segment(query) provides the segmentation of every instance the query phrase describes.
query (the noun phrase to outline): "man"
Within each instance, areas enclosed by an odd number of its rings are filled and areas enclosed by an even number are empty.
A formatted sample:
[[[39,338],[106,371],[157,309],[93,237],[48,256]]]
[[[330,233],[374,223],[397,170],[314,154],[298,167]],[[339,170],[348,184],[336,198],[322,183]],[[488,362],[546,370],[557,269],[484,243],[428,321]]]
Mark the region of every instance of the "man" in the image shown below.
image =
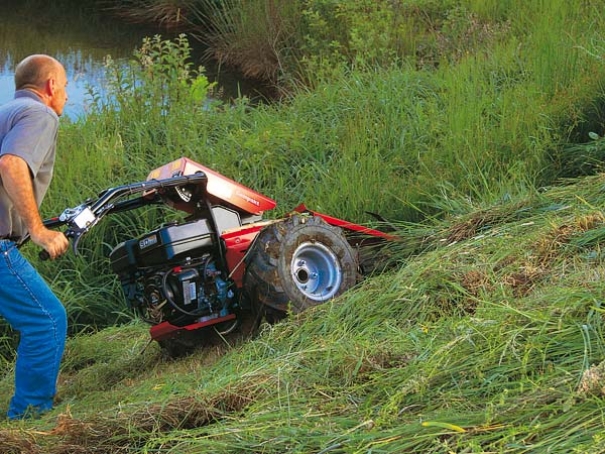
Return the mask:
[[[52,408],[59,368],[64,348],[67,328],[66,312],[63,306],[40,275],[18,251],[16,244],[28,232],[33,242],[47,251],[52,260],[67,251],[69,243],[63,233],[46,229],[38,210],[52,178],[59,119],[67,99],[66,89],[67,81],[65,69],[58,61],[47,55],[38,54],[27,57],[17,65],[14,78],[16,89],[14,99],[0,107],[0,313],[20,335],[15,371],[15,390],[9,405],[8,418],[13,419],[35,416]]]

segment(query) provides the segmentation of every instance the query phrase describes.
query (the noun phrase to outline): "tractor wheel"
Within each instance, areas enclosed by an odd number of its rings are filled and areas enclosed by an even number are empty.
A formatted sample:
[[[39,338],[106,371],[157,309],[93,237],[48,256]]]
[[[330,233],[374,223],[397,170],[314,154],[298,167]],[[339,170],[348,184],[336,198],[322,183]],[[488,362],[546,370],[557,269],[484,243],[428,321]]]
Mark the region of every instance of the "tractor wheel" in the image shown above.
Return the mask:
[[[321,304],[341,294],[356,284],[358,279],[358,262],[357,255],[346,239],[341,229],[330,225],[320,218],[300,215],[294,215],[286,219],[270,224],[259,233],[246,258],[246,272],[244,286],[247,294],[269,322],[277,321],[289,312],[299,313],[310,307]]]

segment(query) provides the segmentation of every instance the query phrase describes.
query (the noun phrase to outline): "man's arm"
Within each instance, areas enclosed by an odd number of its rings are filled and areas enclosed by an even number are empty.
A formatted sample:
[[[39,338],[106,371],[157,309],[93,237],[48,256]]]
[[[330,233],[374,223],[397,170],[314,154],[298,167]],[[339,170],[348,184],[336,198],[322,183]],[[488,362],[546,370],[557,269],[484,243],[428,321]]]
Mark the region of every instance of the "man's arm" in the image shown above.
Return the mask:
[[[33,186],[28,165],[23,159],[15,155],[5,154],[0,157],[0,176],[4,188],[14,205],[16,211],[27,227],[32,241],[46,250],[52,260],[65,252],[69,246],[69,242],[63,233],[48,229],[44,226],[38,209],[33,190]]]

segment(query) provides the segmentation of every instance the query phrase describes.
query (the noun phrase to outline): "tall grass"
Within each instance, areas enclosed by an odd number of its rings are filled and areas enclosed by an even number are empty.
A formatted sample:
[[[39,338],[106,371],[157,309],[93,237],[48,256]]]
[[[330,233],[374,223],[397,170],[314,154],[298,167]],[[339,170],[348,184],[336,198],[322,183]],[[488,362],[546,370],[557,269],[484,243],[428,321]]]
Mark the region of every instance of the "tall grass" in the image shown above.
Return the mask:
[[[581,241],[603,227],[603,216],[595,206],[602,198],[603,177],[598,175],[506,205],[433,223],[431,249],[410,258],[397,270],[368,280],[339,299],[265,329],[244,343],[209,347],[182,361],[164,362],[153,344],[143,351],[145,331],[137,324],[71,339],[65,363],[60,412],[70,406],[72,414],[64,413],[65,423],[53,434],[36,438],[36,444],[51,453],[75,448],[130,452],[262,452],[267,453],[356,452],[488,452],[509,453],[602,451],[602,385],[585,389],[584,373],[605,359],[602,325],[602,278],[605,272],[598,242]],[[39,430],[34,424],[26,423],[24,432]],[[405,237],[417,233],[404,228],[398,233]]]
[[[333,46],[320,34],[299,49],[310,53],[298,62],[318,70],[310,86],[279,102],[252,107],[244,97],[229,105],[213,98],[213,87],[192,60],[189,40],[184,35],[170,41],[158,36],[144,40],[128,65],[120,66],[108,58],[108,100],[101,102],[94,86],[90,96],[96,105],[84,120],[62,125],[55,182],[42,211],[49,218],[106,188],[144,179],[151,169],[185,155],[278,200],[278,209],[266,215],[277,218],[303,201],[313,209],[356,222],[372,224],[371,211],[403,224],[446,218],[536,195],[540,187],[554,183],[560,175],[587,173],[582,160],[582,143],[572,148],[567,142],[584,142],[592,129],[602,134],[603,66],[599,58],[603,17],[592,2],[509,2],[512,8],[503,8],[500,2],[413,2],[400,6],[405,14],[396,17],[402,34],[386,35],[382,57],[360,48],[363,36],[371,37],[394,19],[388,3],[308,2],[303,13],[306,27],[322,25],[341,44]],[[116,280],[109,272],[107,254],[119,241],[139,235],[180,214],[154,209],[107,219],[83,240],[81,257],[67,256],[54,263],[36,263],[68,307],[73,331],[101,327],[129,319]],[[242,9],[236,25],[225,15],[218,24],[230,33],[229,39],[238,40],[238,25],[257,15],[273,20],[264,2],[259,10]],[[423,27],[420,39],[400,47],[407,30]],[[372,24],[363,21],[361,14],[367,9],[377,17]],[[227,13],[240,4],[235,0],[214,13]],[[279,14],[295,14],[287,5],[277,2]],[[35,261],[37,249],[29,244],[23,251]],[[403,245],[407,253],[424,249],[424,243],[418,247]]]
[[[287,67],[293,64],[292,57],[300,16],[300,9],[297,3],[284,0],[241,2],[237,0],[230,0],[219,2],[212,0],[198,0],[192,11],[197,23],[201,24],[201,30],[195,34],[208,48],[208,54],[223,64],[237,67],[244,76],[275,82],[287,71]]]
[[[561,141],[588,141],[587,132],[599,124],[593,118],[599,111],[603,65],[591,53],[595,37],[584,30],[596,31],[603,20],[596,3],[561,2],[556,4],[539,2],[514,3],[461,1],[445,2],[419,1],[402,4],[389,2],[312,2],[300,6],[302,15],[296,33],[287,36],[297,45],[282,47],[296,53],[294,61],[306,67],[280,67],[282,72],[297,74],[318,92],[329,90],[348,96],[362,104],[372,93],[341,88],[343,80],[356,79],[356,83],[374,86],[373,76],[383,79],[400,72],[413,74],[416,67],[430,71],[430,87],[443,94],[430,109],[442,113],[442,118],[432,116],[431,132],[443,139],[426,154],[430,167],[449,174],[447,180],[477,199],[487,192],[495,199],[521,185],[542,185],[555,178],[562,169],[550,166],[561,159],[557,150]],[[245,8],[236,1],[220,6],[210,1],[201,10],[213,12],[206,16],[216,46],[238,46],[253,42],[248,34],[274,17],[265,14],[261,21],[254,15],[274,2],[247,2]],[[397,119],[369,110],[379,124],[394,130],[402,128]],[[373,132],[374,128],[364,123],[351,122],[351,130]],[[279,23],[286,21],[287,10],[280,10]],[[380,142],[385,154],[384,148],[393,147],[390,142]],[[407,29],[414,31],[415,39],[408,36]],[[378,76],[373,71],[383,68]]]
[[[602,20],[596,2],[440,1],[388,2],[404,9],[400,30],[426,26],[397,62],[382,67],[376,54],[349,60],[362,35],[381,31],[379,19],[364,27],[359,15],[330,25],[343,2],[305,2],[314,25],[337,35],[337,43],[318,42],[314,68],[324,68],[310,87],[279,103],[252,108],[244,98],[231,105],[202,102],[193,92],[208,90],[202,72],[188,63],[187,42],[147,41],[128,67],[115,69],[113,104],[100,106],[85,122],[62,126],[57,179],[45,210],[52,213],[103,187],[144,178],[150,169],[184,154],[277,199],[279,208],[267,216],[279,216],[303,200],[312,208],[358,222],[371,222],[365,210],[379,212],[391,219],[400,239],[387,250],[397,267],[365,281],[339,299],[267,328],[242,344],[225,339],[182,361],[165,362],[154,344],[144,348],[145,328],[135,324],[71,338],[64,368],[60,425],[43,437],[35,423],[24,422],[22,433],[0,428],[0,448],[33,446],[43,452],[248,452],[281,453],[603,452],[603,403],[603,253],[602,175],[559,181],[563,174],[589,174],[580,157],[588,131],[603,122],[598,105],[603,98],[599,55]],[[59,274],[55,263],[40,265],[67,302],[71,319],[109,322],[121,313],[114,281],[107,273],[106,254],[113,242],[155,225],[171,214],[152,212],[109,219],[86,238],[84,257],[67,257]],[[368,7],[375,18],[391,21],[387,4],[362,1],[344,5],[351,15]],[[0,388],[9,396],[11,378],[3,379]],[[89,313],[76,306],[89,300]],[[353,35],[344,24],[357,26]],[[50,415],[41,424],[54,424]]]
[[[280,216],[303,201],[311,208],[360,223],[372,223],[371,211],[396,221],[415,222],[486,207],[532,193],[571,171],[570,164],[586,169],[567,141],[589,141],[582,133],[596,128],[602,89],[603,67],[597,55],[603,18],[596,9],[587,15],[582,2],[560,2],[559,7],[541,2],[519,2],[514,13],[495,2],[418,2],[407,6],[399,21],[427,26],[422,35],[434,65],[420,64],[418,50],[386,64],[360,50],[369,59],[349,59],[348,65],[335,55],[335,74],[316,77],[312,88],[303,89],[281,102],[252,107],[244,97],[228,105],[212,97],[213,87],[191,59],[190,41],[183,35],[171,41],[158,36],[144,40],[128,65],[120,66],[108,58],[108,100],[101,102],[93,86],[90,97],[97,102],[85,120],[62,126],[55,183],[43,210],[51,217],[108,187],[143,180],[151,169],[185,155],[278,200],[278,208],[267,217]],[[124,319],[124,309],[117,282],[108,272],[107,254],[119,241],[142,233],[177,215],[160,209],[108,219],[83,240],[83,257],[64,257],[59,273],[54,262],[39,265],[70,309],[75,326],[104,325]],[[332,33],[354,33],[357,38],[381,30],[382,21],[365,28],[359,16],[366,7],[386,21],[393,19],[388,4],[307,3],[307,21],[344,20],[329,28]],[[330,56],[317,49],[317,63],[328,64]],[[239,4],[233,1],[214,13],[229,11]],[[229,21],[230,39],[237,39],[237,28]],[[271,20],[265,8],[253,11]],[[35,260],[35,247],[24,249]],[[278,14],[287,14],[293,3]]]

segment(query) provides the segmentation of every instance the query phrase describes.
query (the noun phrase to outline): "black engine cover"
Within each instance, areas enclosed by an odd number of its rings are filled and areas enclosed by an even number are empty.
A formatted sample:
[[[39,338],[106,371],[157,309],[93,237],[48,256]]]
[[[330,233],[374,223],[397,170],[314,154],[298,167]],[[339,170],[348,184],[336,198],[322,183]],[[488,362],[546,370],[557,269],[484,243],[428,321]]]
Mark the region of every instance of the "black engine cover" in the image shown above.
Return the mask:
[[[110,254],[111,269],[117,274],[133,271],[137,268],[167,265],[173,262],[178,262],[188,257],[195,258],[207,253],[212,253],[214,246],[214,235],[207,219],[201,219],[195,221],[163,227],[153,231],[137,239],[128,240],[116,246]]]

